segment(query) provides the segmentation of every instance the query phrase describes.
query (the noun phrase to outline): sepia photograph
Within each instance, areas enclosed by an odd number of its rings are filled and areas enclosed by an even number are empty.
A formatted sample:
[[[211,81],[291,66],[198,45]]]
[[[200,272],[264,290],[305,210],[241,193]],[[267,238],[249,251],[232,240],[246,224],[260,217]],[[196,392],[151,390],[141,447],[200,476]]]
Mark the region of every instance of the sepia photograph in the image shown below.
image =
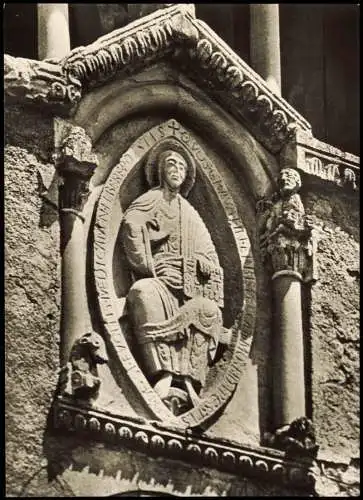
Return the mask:
[[[360,497],[360,273],[359,250],[360,216],[360,7],[358,3],[169,3],[3,3],[4,80],[5,430],[5,497]]]

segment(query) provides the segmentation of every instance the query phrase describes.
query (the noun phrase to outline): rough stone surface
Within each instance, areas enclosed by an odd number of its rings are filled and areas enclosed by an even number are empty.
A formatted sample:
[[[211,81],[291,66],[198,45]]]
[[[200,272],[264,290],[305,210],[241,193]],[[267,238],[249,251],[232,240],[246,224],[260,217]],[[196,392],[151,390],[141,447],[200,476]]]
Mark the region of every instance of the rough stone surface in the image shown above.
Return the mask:
[[[318,258],[319,280],[312,288],[310,329],[311,333],[312,365],[312,414],[317,434],[317,441],[320,445],[320,451],[349,461],[359,456],[359,349],[360,345],[359,322],[359,212],[357,200],[342,191],[339,193],[335,190],[324,191],[316,188],[313,193],[310,187],[310,193],[306,195],[305,202],[307,211],[321,228],[318,246]]]
[[[7,495],[19,495],[28,481],[40,472],[44,432],[57,378],[58,358],[59,310],[59,236],[57,223],[43,225],[42,214],[50,214],[53,209],[46,206],[39,195],[39,171],[48,172],[52,167],[44,161],[47,144],[43,132],[48,124],[23,113],[21,126],[18,120],[19,116],[17,112],[7,120],[9,142],[5,149],[5,280],[6,354],[5,358],[6,372],[6,461]]]
[[[315,487],[315,491],[320,496],[331,497],[354,497],[360,495],[360,465],[359,460],[351,460],[350,464],[337,464],[327,461],[319,461],[319,470],[320,474],[317,479]]]
[[[283,486],[246,478],[241,475],[237,476],[219,471],[213,468],[195,467],[185,462],[161,457],[150,457],[137,451],[121,448],[116,449],[109,445],[91,442],[86,443],[80,439],[63,435],[61,439],[49,444],[50,454],[48,455],[49,469],[58,474],[58,481],[67,486],[68,490],[73,492],[73,496],[105,496],[129,493],[142,490],[161,494],[166,493],[179,496],[298,496],[299,492]],[[55,449],[57,450],[57,466],[54,465]]]
[[[101,496],[142,489],[182,495],[247,496],[294,496],[299,493],[208,469],[197,470],[186,463],[149,457],[137,452],[78,441],[72,436],[49,437],[48,419],[57,379],[58,358],[60,265],[58,223],[55,211],[40,195],[52,179],[54,172],[50,159],[53,125],[51,119],[20,108],[12,108],[6,113],[5,190],[6,375],[6,468],[8,496],[75,496],[91,494]],[[322,229],[318,250],[319,280],[312,288],[310,327],[312,354],[312,392],[308,396],[321,450],[328,458],[318,457],[320,471],[316,489],[319,495],[354,496],[358,494],[359,412],[359,331],[359,255],[358,251],[359,233],[358,207],[352,197],[339,188],[323,188],[323,183],[303,180],[302,200],[308,213]],[[209,430],[210,437],[217,436],[241,442],[253,442],[259,437],[256,428],[267,429],[271,412],[269,363],[270,317],[270,295],[263,267],[256,265],[256,274],[258,317],[249,368],[225,411]],[[251,240],[254,259],[259,260],[253,205],[242,201],[248,199],[248,189],[235,180],[244,174],[214,147],[214,138],[204,135],[201,144],[220,169],[244,219]],[[120,123],[106,134],[98,144],[98,156],[109,169],[117,157],[137,136],[152,126],[169,117],[153,115],[151,119],[138,118],[129,124]]]
[[[54,133],[53,130],[53,119],[49,116],[45,115],[39,111],[21,106],[6,106],[4,119],[6,124],[5,131],[5,144],[13,145],[24,149],[29,153],[33,153],[39,160],[41,164],[51,162],[51,156],[53,152]]]
[[[207,134],[199,135],[196,130],[192,132],[211,160],[218,168],[232,194],[251,240],[252,247],[250,260],[255,259],[257,285],[261,312],[258,316],[256,331],[246,369],[231,401],[214,422],[212,422],[207,432],[210,437],[220,437],[240,443],[258,444],[260,439],[259,423],[264,432],[271,424],[271,414],[270,401],[267,394],[271,388],[268,374],[269,338],[269,300],[262,266],[258,264],[255,254],[258,250],[255,239],[254,207],[248,199],[248,195],[242,184],[237,181],[238,166],[233,164],[234,173],[220,151],[213,150]],[[95,145],[100,163],[94,177],[98,182],[131,144],[134,139],[152,127],[163,122],[165,118],[161,115],[154,114],[151,118],[139,118],[118,123],[113,127],[108,129]],[[236,269],[237,264],[233,264],[232,245],[226,245],[227,236],[223,224],[215,225],[210,209],[211,203],[211,193],[206,191],[201,180],[197,178],[196,184],[189,196],[190,202],[198,211],[210,230],[223,268],[227,274],[226,286],[229,292],[225,307],[230,307],[229,303],[235,303],[230,311],[234,312],[240,308],[240,291],[236,282],[231,288],[228,276],[228,268]],[[140,193],[147,191],[146,181],[129,178],[123,190],[126,199],[121,201],[126,208]],[[250,294],[252,301],[256,290],[251,281],[247,279],[244,294]],[[221,359],[219,373],[223,370],[223,361]],[[241,134],[249,135],[245,130],[241,128]],[[235,279],[230,272],[230,280]],[[212,371],[217,377],[217,371]]]

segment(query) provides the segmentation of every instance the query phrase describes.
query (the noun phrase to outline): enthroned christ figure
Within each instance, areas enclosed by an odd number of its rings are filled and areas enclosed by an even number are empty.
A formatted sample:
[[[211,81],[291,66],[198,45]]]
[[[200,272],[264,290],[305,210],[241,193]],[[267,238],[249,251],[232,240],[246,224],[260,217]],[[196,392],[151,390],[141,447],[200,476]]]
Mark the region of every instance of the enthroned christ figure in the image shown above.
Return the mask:
[[[183,144],[173,138],[161,141],[151,152],[145,166],[146,177],[151,189],[132,202],[125,213],[121,227],[123,247],[131,271],[133,283],[127,295],[127,306],[136,343],[138,360],[146,376],[160,397],[174,414],[178,415],[198,404],[200,392],[205,385],[209,365],[215,355],[218,343],[223,335],[222,315],[220,309],[223,305],[223,273],[210,235],[199,214],[185,198],[194,185],[196,172],[195,161]]]

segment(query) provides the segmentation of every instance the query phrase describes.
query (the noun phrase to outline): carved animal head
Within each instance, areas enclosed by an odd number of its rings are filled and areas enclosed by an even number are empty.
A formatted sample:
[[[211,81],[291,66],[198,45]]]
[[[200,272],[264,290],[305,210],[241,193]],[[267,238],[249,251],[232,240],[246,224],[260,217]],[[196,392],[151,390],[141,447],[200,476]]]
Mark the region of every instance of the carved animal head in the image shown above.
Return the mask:
[[[76,343],[74,347],[82,348],[87,350],[89,354],[95,363],[107,363],[108,361],[105,344],[101,336],[95,332],[93,331],[85,333]]]

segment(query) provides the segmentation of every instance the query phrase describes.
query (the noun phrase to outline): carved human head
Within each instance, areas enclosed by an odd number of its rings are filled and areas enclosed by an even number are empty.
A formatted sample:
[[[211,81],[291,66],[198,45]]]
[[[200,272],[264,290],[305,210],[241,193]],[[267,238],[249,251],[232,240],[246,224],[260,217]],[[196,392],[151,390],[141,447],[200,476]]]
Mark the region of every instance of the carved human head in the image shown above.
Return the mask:
[[[286,168],[281,170],[279,180],[279,186],[281,195],[286,195],[296,193],[300,189],[301,185],[301,179],[300,174],[295,170],[290,168]]]
[[[160,154],[159,159],[159,165],[161,178],[160,181],[161,185],[167,184],[171,190],[179,190],[186,178],[188,168],[187,163],[183,156],[179,153],[171,149],[165,151]]]
[[[175,138],[170,137],[162,140],[153,148],[148,157],[145,166],[146,178],[150,186],[163,186],[166,181],[170,189],[179,190],[182,195],[187,197],[195,182],[196,168],[195,162],[193,157],[185,145]]]

